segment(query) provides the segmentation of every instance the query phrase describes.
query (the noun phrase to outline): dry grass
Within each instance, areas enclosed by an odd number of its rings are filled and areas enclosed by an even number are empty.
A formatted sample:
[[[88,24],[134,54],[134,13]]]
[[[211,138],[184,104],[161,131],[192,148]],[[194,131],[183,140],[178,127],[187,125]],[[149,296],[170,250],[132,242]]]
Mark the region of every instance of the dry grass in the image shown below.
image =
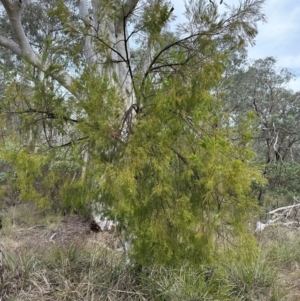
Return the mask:
[[[183,300],[240,301],[277,301],[281,300],[292,301],[300,300],[300,253],[298,232],[287,229],[269,229],[258,238],[262,251],[256,262],[229,264],[224,259],[224,264],[214,269],[205,268],[201,271],[186,267],[179,270],[164,269],[155,267],[142,269],[138,266],[128,264],[124,254],[116,250],[120,245],[119,238],[113,233],[99,233],[96,237],[89,231],[89,222],[78,216],[65,216],[39,210],[33,204],[22,204],[17,206],[8,208],[1,212],[3,227],[0,231],[0,248],[4,255],[4,268],[2,274],[3,280],[0,284],[0,300],[73,300],[105,300],[110,301],[133,300],[144,300],[179,301]]]
[[[2,212],[3,227],[0,233],[0,248],[4,256],[4,270],[2,274],[3,281],[0,285],[0,300],[8,300],[12,297],[16,300],[70,300],[83,300],[82,296],[88,300],[105,300],[99,292],[95,281],[99,275],[98,271],[111,266],[121,260],[122,254],[111,250],[117,240],[112,233],[99,233],[96,238],[89,230],[89,223],[77,215],[64,217],[50,212],[43,212],[39,210],[32,204],[23,204],[16,207],[12,207]],[[97,295],[96,299],[93,294]]]
[[[274,286],[279,296],[278,300],[287,301],[300,301],[300,230],[284,227],[269,227],[260,235],[259,240],[261,247],[263,253],[268,255],[269,259],[274,263],[272,267],[278,271],[275,284]]]

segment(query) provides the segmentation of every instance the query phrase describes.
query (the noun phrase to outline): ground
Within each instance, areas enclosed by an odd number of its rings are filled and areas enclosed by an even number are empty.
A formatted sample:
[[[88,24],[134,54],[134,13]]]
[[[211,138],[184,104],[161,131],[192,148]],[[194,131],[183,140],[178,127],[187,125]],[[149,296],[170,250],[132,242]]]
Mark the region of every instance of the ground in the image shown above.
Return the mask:
[[[12,206],[5,206],[0,212],[2,227],[0,231],[0,250],[2,254],[2,264],[0,256],[0,301],[9,300],[50,300],[107,300],[111,301],[122,300],[216,300],[281,301],[300,301],[300,234],[298,229],[269,227],[257,236],[261,251],[260,255],[256,264],[246,268],[239,266],[229,267],[228,279],[219,279],[209,282],[200,274],[193,271],[188,274],[184,270],[179,272],[155,267],[146,270],[142,273],[128,263],[128,259],[122,250],[122,241],[116,232],[102,232],[95,234],[90,231],[90,220],[75,214],[64,215],[50,210],[42,210],[29,202]],[[220,280],[226,286],[223,292],[220,288]]]

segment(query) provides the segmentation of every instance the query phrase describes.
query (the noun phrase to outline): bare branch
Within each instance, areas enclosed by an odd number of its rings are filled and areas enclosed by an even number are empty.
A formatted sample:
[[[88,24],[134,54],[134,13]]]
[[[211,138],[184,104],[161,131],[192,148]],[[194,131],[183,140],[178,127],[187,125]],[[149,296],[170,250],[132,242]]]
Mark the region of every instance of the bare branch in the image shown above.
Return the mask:
[[[259,233],[260,232],[261,232],[266,228],[270,226],[277,226],[294,227],[298,228],[300,226],[299,219],[300,209],[300,205],[298,199],[294,197],[295,204],[291,205],[282,207],[280,207],[269,212],[269,215],[272,217],[265,223],[261,223],[259,220],[257,223],[255,232]],[[298,204],[295,203],[297,202]]]
[[[281,212],[280,214],[282,214],[282,212],[287,212],[287,211],[290,212],[291,210],[291,209],[295,208],[300,207],[300,204],[294,204],[292,205],[286,206],[278,208],[269,212],[269,214],[278,214],[280,212]]]
[[[19,56],[23,55],[22,54],[22,52],[18,44],[11,40],[6,38],[7,37],[1,36],[0,37],[0,46],[1,46],[10,50],[15,54]]]

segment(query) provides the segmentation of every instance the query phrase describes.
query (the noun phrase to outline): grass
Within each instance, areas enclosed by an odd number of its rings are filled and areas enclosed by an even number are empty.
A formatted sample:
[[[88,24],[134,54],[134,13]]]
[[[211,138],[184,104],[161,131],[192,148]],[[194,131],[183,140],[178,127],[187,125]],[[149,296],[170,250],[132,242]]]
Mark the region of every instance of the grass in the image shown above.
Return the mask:
[[[32,205],[28,203],[9,208],[1,211],[3,227],[0,231],[0,248],[4,256],[4,265],[3,280],[0,284],[0,300],[91,300],[112,301],[131,300],[176,301],[194,301],[198,300],[209,301],[227,300],[234,301],[274,301],[285,300],[294,301],[299,300],[300,288],[298,284],[300,276],[300,253],[298,232],[285,229],[269,229],[258,238],[261,250],[256,259],[248,262],[237,262],[233,263],[224,258],[214,267],[204,267],[199,270],[189,267],[183,267],[179,269],[170,269],[158,267],[142,268],[127,263],[125,255],[118,251],[112,249],[110,240],[116,240],[113,234],[101,233],[95,239],[94,235],[87,233],[88,223],[78,216],[63,216],[49,212],[43,212]],[[55,233],[57,234],[53,243],[48,239]]]
[[[279,296],[278,300],[287,301],[299,301],[300,289],[299,283],[300,277],[300,247],[299,249],[300,241],[299,232],[300,230],[296,229],[281,227],[269,227],[266,232],[265,230],[259,239],[261,245],[262,253],[267,255],[270,261],[273,262],[272,268],[277,271],[276,280],[274,287],[277,288],[276,291]]]

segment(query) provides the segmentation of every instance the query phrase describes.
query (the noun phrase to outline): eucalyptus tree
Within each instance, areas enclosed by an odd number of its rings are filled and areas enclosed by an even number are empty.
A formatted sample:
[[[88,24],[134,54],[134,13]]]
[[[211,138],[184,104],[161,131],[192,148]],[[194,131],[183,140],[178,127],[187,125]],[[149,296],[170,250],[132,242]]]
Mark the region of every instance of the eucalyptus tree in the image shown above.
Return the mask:
[[[231,240],[244,247],[247,238],[248,246],[239,254],[248,256],[247,249],[252,238],[248,235],[247,221],[254,203],[250,195],[253,180],[261,181],[259,172],[249,165],[253,152],[246,147],[250,138],[251,116],[246,116],[242,127],[233,127],[218,98],[212,95],[232,53],[245,53],[248,45],[252,44],[257,33],[256,23],[264,18],[261,0],[244,0],[236,7],[223,3],[226,12],[220,14],[218,5],[215,1],[191,0],[186,2],[185,21],[181,24],[173,25],[176,9],[167,0],[127,0],[33,1],[1,0],[2,5],[11,31],[1,31],[0,46],[18,57],[20,64],[17,69],[3,70],[5,77],[5,90],[1,103],[2,131],[5,138],[1,156],[12,164],[17,175],[16,184],[22,199],[32,199],[42,204],[62,202],[77,208],[92,200],[107,204],[109,209],[107,213],[118,220],[120,227],[126,229],[133,241],[132,255],[142,264],[181,264],[185,262],[201,263],[210,261],[213,253],[222,251],[215,237],[223,238],[223,248]],[[8,130],[6,116],[18,116],[18,131]]]
[[[232,118],[237,121],[239,117],[249,111],[253,111],[257,119],[257,128],[254,143],[254,147],[258,155],[258,159],[266,165],[264,173],[269,180],[269,192],[273,191],[279,195],[283,193],[285,197],[294,195],[299,193],[297,182],[299,171],[299,151],[300,131],[299,133],[300,121],[299,109],[300,103],[299,92],[294,92],[288,88],[288,84],[295,76],[286,68],[278,69],[276,65],[276,61],[272,56],[252,62],[242,61],[239,67],[235,66],[228,74],[225,86],[227,90],[226,95],[227,100],[230,105]]]

